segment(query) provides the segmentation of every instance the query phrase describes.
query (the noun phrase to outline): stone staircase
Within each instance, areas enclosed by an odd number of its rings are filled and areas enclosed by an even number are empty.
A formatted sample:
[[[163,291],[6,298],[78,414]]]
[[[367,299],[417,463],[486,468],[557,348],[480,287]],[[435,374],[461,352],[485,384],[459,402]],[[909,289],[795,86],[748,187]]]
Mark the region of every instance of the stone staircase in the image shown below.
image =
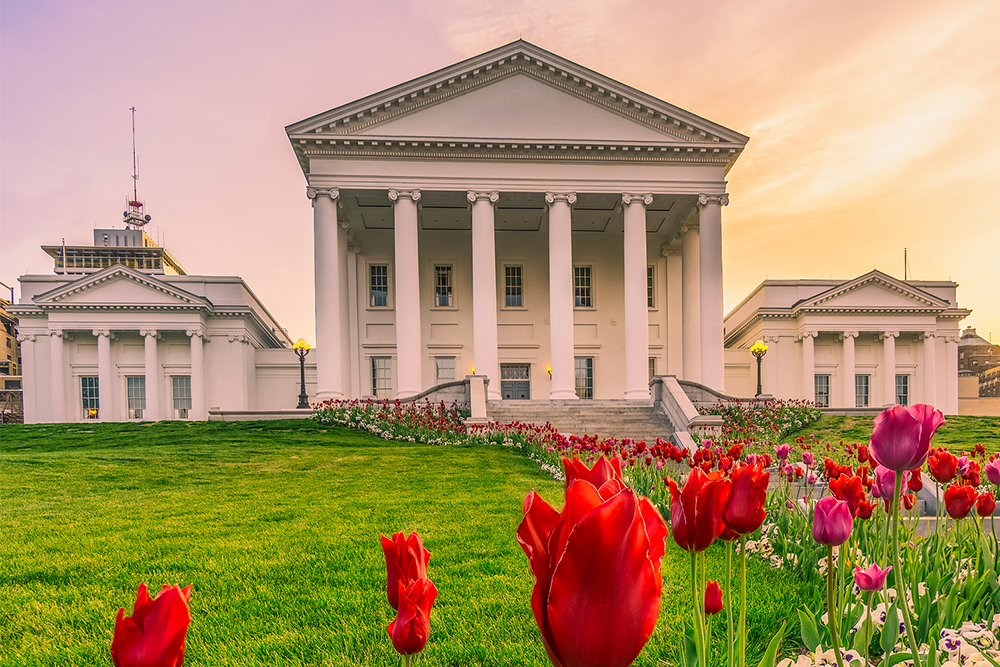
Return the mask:
[[[660,410],[654,407],[652,401],[596,400],[508,400],[489,402],[487,408],[488,419],[501,423],[520,422],[542,425],[549,421],[560,433],[578,435],[597,435],[601,437],[629,438],[654,443],[657,437],[669,440],[674,431],[666,415]]]

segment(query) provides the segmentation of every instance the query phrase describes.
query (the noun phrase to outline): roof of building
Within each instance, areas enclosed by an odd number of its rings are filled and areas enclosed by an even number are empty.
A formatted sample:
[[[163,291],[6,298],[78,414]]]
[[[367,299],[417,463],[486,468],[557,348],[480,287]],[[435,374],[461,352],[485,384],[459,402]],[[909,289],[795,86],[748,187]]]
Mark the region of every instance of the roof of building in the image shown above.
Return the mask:
[[[963,332],[958,346],[990,346],[991,343],[977,334],[975,328],[969,326]]]

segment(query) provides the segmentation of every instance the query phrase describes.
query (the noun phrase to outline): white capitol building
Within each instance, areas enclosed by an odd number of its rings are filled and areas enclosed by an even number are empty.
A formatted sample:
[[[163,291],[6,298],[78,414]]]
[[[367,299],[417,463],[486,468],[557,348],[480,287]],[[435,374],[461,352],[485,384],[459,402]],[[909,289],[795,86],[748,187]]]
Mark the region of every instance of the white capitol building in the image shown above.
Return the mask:
[[[615,398],[650,402],[650,377],[668,375],[745,397],[755,394],[756,372],[748,349],[758,338],[768,342],[763,392],[780,397],[816,399],[836,407],[870,407],[892,402],[932,401],[949,413],[957,412],[957,344],[960,320],[971,312],[957,307],[954,282],[901,281],[876,271],[851,281],[766,281],[724,319],[722,247],[727,175],[749,138],[521,40],[286,127],[314,207],[316,338],[307,385],[311,398],[408,397],[473,374],[488,379],[488,400]],[[209,288],[212,279],[180,279],[108,267],[104,287],[119,280],[173,282],[172,298],[191,301],[187,307],[161,308],[149,323],[120,314],[102,320],[98,307],[82,318],[69,316],[73,281],[95,278],[63,275],[46,291],[43,276],[22,276],[22,301],[11,309],[20,319],[24,352],[26,421],[82,420],[82,377],[100,376],[101,419],[128,419],[128,385],[119,363],[130,344],[136,369],[141,348],[145,395],[157,395],[156,418],[171,417],[169,377],[193,377],[190,419],[206,419],[208,409],[255,410],[294,406],[298,365],[280,328],[246,287]],[[52,348],[66,343],[58,319],[84,322],[70,334],[77,342],[95,337],[94,354]],[[212,304],[210,291],[221,295],[227,288],[231,305]],[[129,299],[168,293],[118,290]],[[61,408],[42,407],[49,396],[61,401]],[[161,368],[160,351],[169,357],[172,370]],[[197,304],[177,287],[208,300]],[[240,382],[212,379],[216,371]]]

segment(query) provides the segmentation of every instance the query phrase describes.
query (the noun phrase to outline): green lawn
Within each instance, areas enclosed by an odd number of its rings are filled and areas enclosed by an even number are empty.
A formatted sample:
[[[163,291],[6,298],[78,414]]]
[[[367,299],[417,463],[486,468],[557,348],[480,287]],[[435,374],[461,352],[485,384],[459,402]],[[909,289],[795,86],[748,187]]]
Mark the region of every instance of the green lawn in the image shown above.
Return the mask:
[[[436,447],[383,441],[362,432],[325,427],[306,420],[279,422],[2,426],[0,438],[0,666],[110,665],[109,648],[117,607],[131,608],[137,584],[145,580],[154,590],[164,583],[194,584],[185,666],[224,665],[399,665],[385,631],[392,611],[384,598],[384,564],[378,533],[419,530],[432,554],[428,573],[441,591],[431,616],[432,638],[414,665],[540,665],[546,662],[529,604],[533,578],[514,536],[523,497],[532,487],[560,507],[563,483],[550,480],[521,454],[496,447]],[[754,561],[751,568],[751,644],[759,655],[763,638],[813,589]],[[636,664],[650,667],[674,656],[680,615],[688,611],[687,556],[669,541],[664,566],[664,602],[657,630]],[[709,577],[718,577],[723,551],[712,547]]]
[[[932,442],[933,446],[944,446],[954,451],[966,451],[978,443],[982,443],[988,451],[1000,452],[1000,417],[948,416],[946,424],[938,430]],[[867,444],[871,437],[873,425],[873,416],[838,416],[824,415],[817,421],[800,431],[788,434],[784,440],[790,441],[799,436],[808,437],[814,433],[818,442],[823,443],[828,442],[837,443],[842,440],[845,444],[860,443]]]

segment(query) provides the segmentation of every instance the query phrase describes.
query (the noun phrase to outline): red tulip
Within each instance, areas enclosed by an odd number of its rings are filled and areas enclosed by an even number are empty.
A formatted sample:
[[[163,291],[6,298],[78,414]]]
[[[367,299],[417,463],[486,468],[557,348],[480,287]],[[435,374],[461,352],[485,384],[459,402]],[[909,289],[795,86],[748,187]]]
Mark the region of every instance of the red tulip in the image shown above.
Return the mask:
[[[923,489],[923,485],[920,469],[911,470],[906,485],[909,490],[916,493]]]
[[[834,497],[847,502],[853,516],[857,516],[861,501],[866,498],[862,482],[860,477],[854,476],[849,477],[845,475],[829,481],[829,489]]]
[[[868,447],[865,445],[859,445],[857,449],[857,460],[861,463],[865,463],[869,461],[870,456]]]
[[[937,482],[944,484],[951,482],[956,476],[958,472],[958,458],[946,450],[940,449],[931,454],[928,459],[928,469]]]
[[[566,475],[566,489],[568,490],[572,482],[581,479],[588,481],[596,488],[601,489],[608,483],[607,490],[610,494],[612,488],[616,493],[625,487],[621,469],[621,463],[617,455],[609,461],[602,455],[595,463],[592,469],[587,468],[586,464],[574,455],[571,460],[563,457],[563,462]]]
[[[769,473],[761,470],[760,466],[741,465],[734,469],[731,475],[731,493],[723,514],[723,520],[727,528],[738,535],[753,533],[761,526],[766,516],[765,505]]]
[[[907,511],[912,510],[915,505],[916,498],[914,494],[906,494],[902,496],[902,502],[903,506]]]
[[[707,582],[704,603],[704,607],[706,616],[710,616],[719,613],[723,608],[723,599],[722,592],[717,582],[711,580]]]
[[[929,405],[919,404],[908,408],[898,405],[883,411],[874,419],[874,428],[869,447],[870,456],[883,466],[897,472],[912,470],[921,467],[929,453],[931,439],[936,431],[945,421],[941,412]]]
[[[821,544],[829,546],[838,546],[846,542],[853,529],[853,517],[847,502],[838,500],[831,496],[826,496],[815,505],[812,532],[815,541]]]
[[[972,487],[954,484],[946,490],[944,497],[945,507],[950,517],[956,520],[960,520],[966,517],[976,503],[977,499],[977,493]]]
[[[864,591],[871,591],[880,590],[883,586],[888,572],[892,570],[891,566],[883,570],[879,568],[877,564],[872,564],[868,569],[862,570],[860,566],[856,566],[854,576],[855,582],[859,588]]]
[[[996,509],[997,505],[993,491],[988,492],[980,495],[976,506],[978,516],[984,517],[992,515]]]
[[[387,573],[387,580],[386,589],[388,602],[394,609],[398,609],[398,592],[400,582],[405,587],[420,578],[425,577],[430,555],[429,551],[423,546],[421,538],[416,532],[412,532],[408,538],[404,537],[404,533],[398,531],[391,539],[381,535],[381,542],[385,557]]]
[[[598,487],[580,474],[568,485],[564,508],[559,514],[532,490],[524,500],[524,518],[517,530],[517,539],[528,557],[535,580],[531,606],[550,660],[558,667],[585,667],[589,666],[624,667],[634,661],[656,626],[662,589],[661,564],[665,548],[666,523],[649,500],[624,487],[618,489],[609,478]],[[609,467],[620,470],[613,459]],[[594,468],[605,466],[598,461]]]
[[[717,472],[709,475],[698,469],[693,469],[681,491],[672,479],[665,478],[671,492],[671,521],[673,538],[680,547],[688,551],[699,552],[711,545],[720,535],[725,525],[722,516],[723,510],[730,495],[732,483]]]
[[[425,646],[429,636],[429,615],[438,591],[432,582],[427,577],[421,577],[406,585],[399,580],[397,592],[398,605],[396,618],[388,625],[387,630],[396,651],[403,655],[410,655],[420,652]]]
[[[132,617],[124,616],[124,608],[120,608],[117,616],[111,650],[112,661],[115,667],[181,667],[184,659],[185,636],[191,620],[188,604],[191,586],[182,590],[177,586],[164,586],[154,599],[150,599],[146,584],[142,582],[138,589]]]
[[[871,502],[866,499],[862,499],[859,504],[857,514],[857,518],[862,519],[870,519],[877,504]]]

